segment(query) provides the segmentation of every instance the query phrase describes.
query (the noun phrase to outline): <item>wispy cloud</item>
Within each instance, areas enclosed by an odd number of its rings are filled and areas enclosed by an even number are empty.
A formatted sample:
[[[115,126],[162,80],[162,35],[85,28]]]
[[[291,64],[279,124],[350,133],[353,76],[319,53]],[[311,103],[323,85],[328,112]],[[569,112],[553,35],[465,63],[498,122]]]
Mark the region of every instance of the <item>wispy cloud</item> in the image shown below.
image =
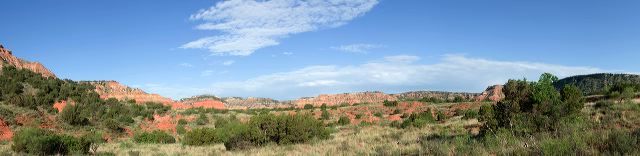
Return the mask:
[[[374,60],[360,65],[344,66],[329,65],[325,66],[311,66],[288,72],[276,73],[259,76],[242,81],[224,82],[216,83],[212,85],[214,93],[225,96],[229,95],[240,96],[263,96],[281,98],[294,98],[304,96],[311,96],[322,93],[333,93],[372,90],[391,91],[422,90],[439,90],[480,92],[490,85],[503,83],[510,79],[527,78],[536,80],[541,73],[548,72],[555,74],[560,77],[564,77],[573,75],[603,72],[608,71],[597,68],[576,66],[568,66],[530,62],[499,61],[479,58],[471,58],[461,55],[444,55],[439,62],[428,64],[416,63],[421,57],[408,55],[386,57],[380,60]]]
[[[307,1],[285,0],[230,0],[220,2],[208,9],[201,10],[197,13],[192,15],[189,19],[194,20],[206,21],[195,28],[202,30],[215,30],[223,33],[222,35],[206,37],[184,44],[181,48],[190,48],[207,49],[215,54],[222,55],[226,54],[246,56],[261,48],[278,45],[280,39],[295,34],[342,26],[357,17],[361,16],[378,4],[378,0],[333,0],[329,1],[317,0]]]
[[[195,66],[189,63],[182,63],[178,65],[182,67],[186,67],[191,68]]]
[[[213,75],[214,71],[212,70],[204,70],[206,71],[202,71],[201,74],[202,77],[207,77]]]
[[[286,55],[293,55],[295,53],[291,52],[284,52],[281,54]]]
[[[233,60],[226,60],[228,61],[224,61],[222,64],[222,65],[227,66],[229,66],[235,63],[235,61]]]
[[[344,45],[336,47],[332,47],[332,49],[339,50],[344,52],[355,53],[367,53],[371,50],[384,47],[383,45],[373,44],[352,44],[350,45]]]

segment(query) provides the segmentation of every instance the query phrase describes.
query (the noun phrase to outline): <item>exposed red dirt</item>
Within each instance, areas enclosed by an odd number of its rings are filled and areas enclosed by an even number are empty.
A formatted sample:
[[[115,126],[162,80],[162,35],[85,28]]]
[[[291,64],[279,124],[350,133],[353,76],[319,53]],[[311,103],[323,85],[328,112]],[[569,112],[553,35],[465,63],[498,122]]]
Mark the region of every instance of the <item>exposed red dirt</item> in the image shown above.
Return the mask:
[[[12,139],[14,134],[10,128],[3,119],[0,119],[0,141],[10,141]]]
[[[57,112],[62,112],[62,111],[65,107],[67,105],[67,101],[61,101],[57,102],[53,104],[53,108],[57,109],[59,111]]]

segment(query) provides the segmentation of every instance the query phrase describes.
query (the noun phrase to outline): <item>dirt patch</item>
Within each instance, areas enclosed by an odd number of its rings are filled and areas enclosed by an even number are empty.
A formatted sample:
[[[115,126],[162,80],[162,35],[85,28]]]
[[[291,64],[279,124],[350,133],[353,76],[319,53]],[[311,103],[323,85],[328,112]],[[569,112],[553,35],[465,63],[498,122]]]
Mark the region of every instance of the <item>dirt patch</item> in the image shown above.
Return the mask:
[[[8,125],[4,120],[0,119],[0,141],[10,141],[13,137],[14,133],[13,133]]]

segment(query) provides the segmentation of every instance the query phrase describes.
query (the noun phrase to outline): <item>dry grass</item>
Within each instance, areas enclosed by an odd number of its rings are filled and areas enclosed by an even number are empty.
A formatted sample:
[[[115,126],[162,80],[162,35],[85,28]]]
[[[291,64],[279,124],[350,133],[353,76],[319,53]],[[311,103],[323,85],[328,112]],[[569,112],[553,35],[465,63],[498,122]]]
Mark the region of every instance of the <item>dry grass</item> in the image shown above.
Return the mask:
[[[240,151],[226,151],[222,144],[211,146],[186,146],[179,144],[136,144],[128,142],[114,143],[103,144],[98,150],[100,152],[112,153],[116,155],[126,155],[138,153],[140,155],[210,155],[303,155],[307,156],[340,155],[396,155],[416,153],[422,153],[423,148],[420,143],[420,138],[426,135],[446,131],[451,134],[456,133],[466,133],[468,132],[464,127],[477,124],[476,120],[462,120],[459,118],[452,118],[449,122],[438,124],[433,124],[420,129],[399,129],[382,126],[370,126],[364,127],[352,126],[341,128],[338,132],[333,134],[333,138],[326,140],[317,140],[307,144],[287,145],[282,146],[276,145],[268,145],[263,147]]]

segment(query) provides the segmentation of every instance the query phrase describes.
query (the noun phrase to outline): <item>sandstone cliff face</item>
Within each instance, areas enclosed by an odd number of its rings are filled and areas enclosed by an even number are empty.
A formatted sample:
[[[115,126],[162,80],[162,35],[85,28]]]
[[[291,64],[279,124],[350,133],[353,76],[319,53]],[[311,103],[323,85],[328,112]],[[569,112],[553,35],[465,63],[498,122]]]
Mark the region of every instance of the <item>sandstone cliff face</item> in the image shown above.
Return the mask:
[[[456,97],[461,97],[466,100],[471,100],[482,94],[475,93],[471,93],[453,92],[432,91],[415,91],[413,92],[407,92],[398,94],[394,94],[397,98],[402,99],[415,99],[430,98],[432,97],[445,100],[452,100]]]
[[[187,108],[195,108],[199,107],[204,108],[225,109],[226,107],[224,103],[217,97],[209,95],[204,95],[200,96],[196,96],[189,98],[182,99],[179,103],[181,103]]]
[[[500,101],[505,98],[505,96],[502,90],[504,86],[502,85],[495,85],[487,88],[481,95],[476,98],[476,101],[483,101],[488,100],[493,101],[495,102]]]
[[[46,68],[40,63],[36,62],[31,62],[15,57],[10,50],[6,49],[1,45],[0,46],[0,59],[2,59],[2,63],[0,64],[0,68],[4,67],[5,65],[9,65],[14,66],[19,69],[27,69],[32,71],[36,73],[42,74],[45,77],[57,77],[53,73]]]
[[[225,97],[227,98],[222,98],[222,102],[223,100],[228,107],[233,108],[278,108],[291,107],[291,105],[282,103],[276,100],[275,100],[268,98],[250,97],[246,98],[236,97]]]
[[[120,100],[130,100],[132,99],[136,101],[136,103],[143,104],[141,103],[152,102],[161,103],[167,105],[173,104],[174,102],[173,100],[165,97],[163,97],[157,94],[149,94],[141,90],[142,89],[133,88],[123,85],[115,81],[87,81],[82,83],[88,83],[96,87],[95,90],[103,99],[114,98]]]
[[[357,93],[347,93],[330,95],[324,94],[320,95],[316,97],[304,98],[299,99],[292,102],[296,107],[303,107],[307,104],[311,104],[317,107],[323,104],[327,104],[329,106],[339,105],[344,103],[348,104],[363,103],[379,103],[385,100],[393,101],[397,100],[397,97],[387,94],[380,92],[361,92]]]

